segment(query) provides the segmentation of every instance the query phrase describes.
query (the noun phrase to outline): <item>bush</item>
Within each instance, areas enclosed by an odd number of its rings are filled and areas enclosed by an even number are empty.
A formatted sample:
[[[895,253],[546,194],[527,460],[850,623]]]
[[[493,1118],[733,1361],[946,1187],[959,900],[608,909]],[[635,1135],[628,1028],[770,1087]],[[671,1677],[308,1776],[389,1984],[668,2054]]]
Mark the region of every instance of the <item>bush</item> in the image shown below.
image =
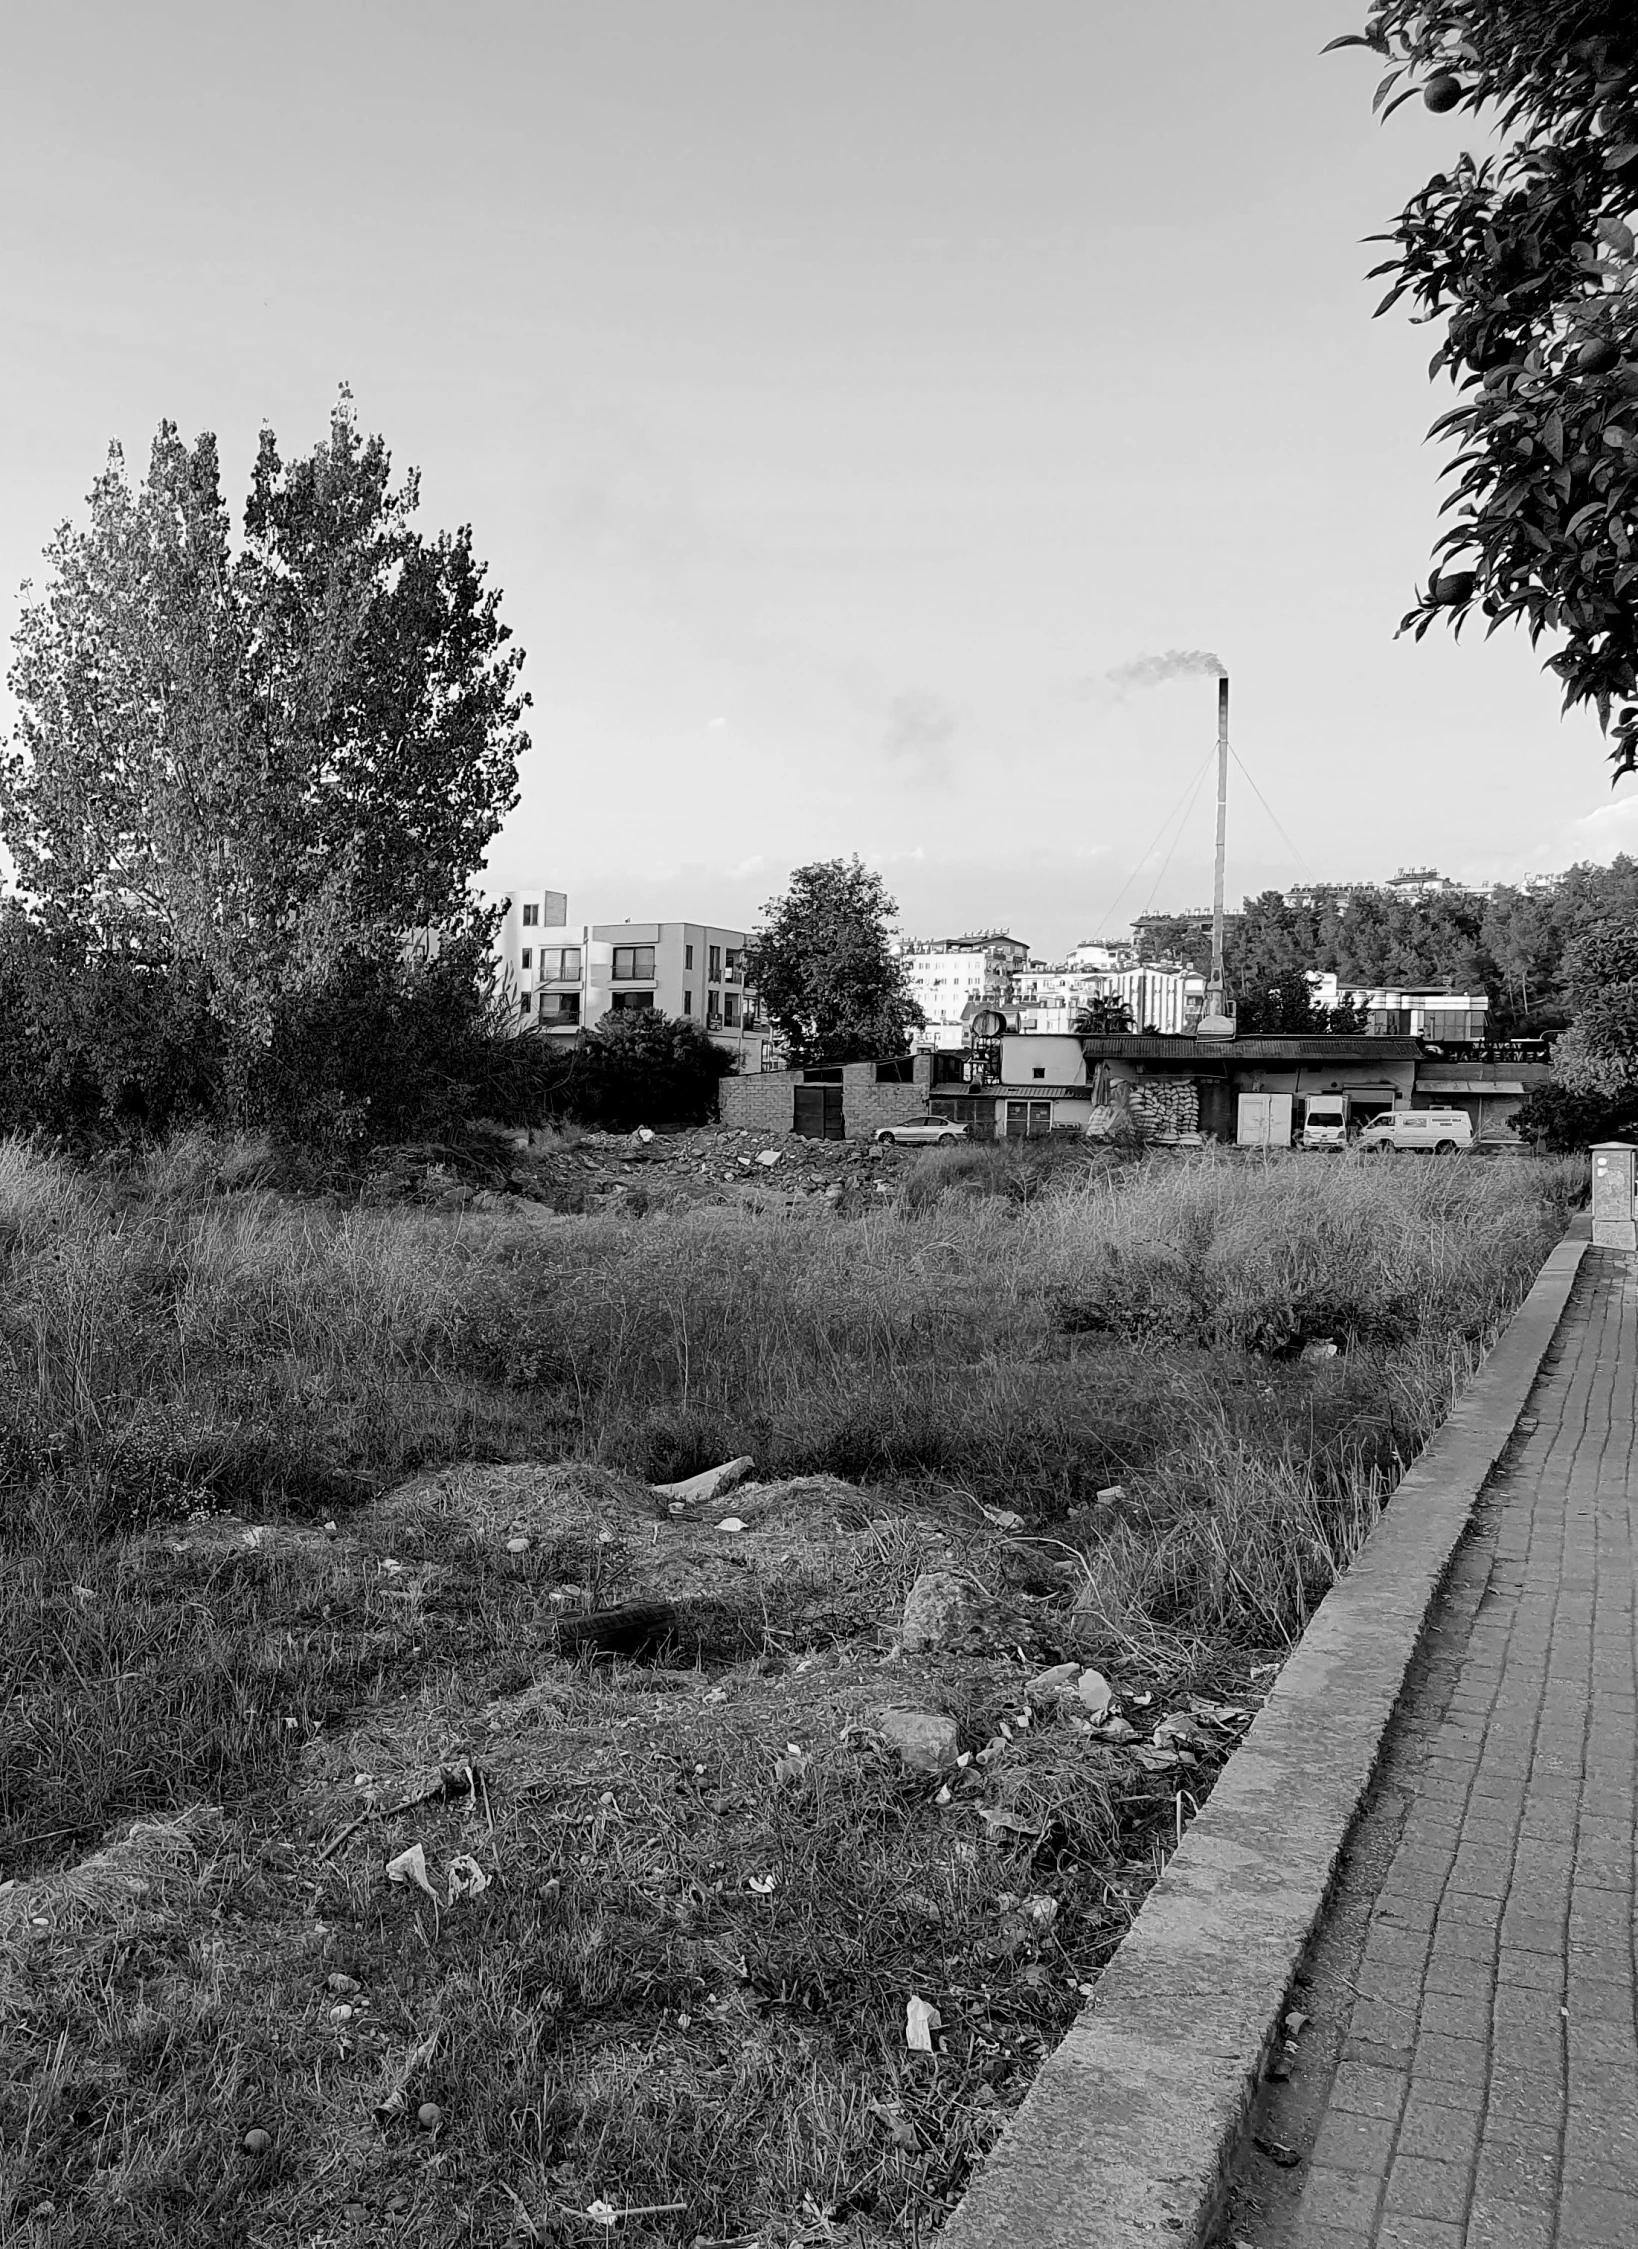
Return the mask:
[[[1616,1139],[1638,1139],[1638,1091],[1611,1097],[1600,1093],[1576,1092],[1561,1084],[1553,1083],[1532,1088],[1512,1118],[1513,1129],[1521,1138],[1546,1153],[1561,1154],[1585,1149],[1601,1141]]]

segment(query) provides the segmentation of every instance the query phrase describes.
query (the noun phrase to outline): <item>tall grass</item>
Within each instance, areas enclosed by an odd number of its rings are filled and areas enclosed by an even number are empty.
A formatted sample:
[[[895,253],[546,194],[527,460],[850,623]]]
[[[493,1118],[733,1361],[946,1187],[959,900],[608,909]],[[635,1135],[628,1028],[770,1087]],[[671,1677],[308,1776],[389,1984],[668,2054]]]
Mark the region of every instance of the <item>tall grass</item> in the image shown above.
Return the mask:
[[[726,1209],[570,1218],[283,1201],[253,1149],[177,1144],[145,1169],[99,1179],[0,1143],[0,2013],[26,2026],[0,2065],[0,2236],[54,2198],[43,2226],[70,2245],[332,2238],[338,2208],[352,2229],[453,2245],[510,2223],[517,2192],[533,2210],[691,2198],[683,2238],[844,2206],[900,2226],[936,2214],[1014,2098],[1142,1894],[1123,1854],[1182,1812],[1170,1780],[1121,1769],[1116,1753],[1057,1722],[1014,1730],[959,1783],[1057,1840],[973,1850],[929,1785],[850,1745],[880,1672],[878,1628],[933,1559],[1034,1594],[1047,1641],[1180,1696],[1242,1690],[1252,1665],[1296,1633],[1526,1284],[1585,1182],[1574,1167],[1210,1159],[1135,1165],[983,1150],[981,1162],[919,1164],[859,1217]],[[758,1660],[732,1660],[732,1691],[677,1692],[677,1672],[575,1673],[555,1656],[538,1577],[464,1516],[457,1478],[441,1503],[367,1503],[403,1472],[433,1460],[586,1456],[643,1478],[750,1451],[763,1472],[829,1471],[875,1486],[851,1558],[808,1590],[784,1562],[760,1584]],[[301,1746],[342,1749],[384,1773],[450,1739],[526,1760],[464,1839],[501,1877],[478,1907],[428,1913],[383,1881],[379,1831],[321,1861]],[[989,1647],[938,1674],[975,1745],[1019,1709],[1017,1649]],[[376,2128],[381,2071],[435,2028],[443,2041],[416,2096],[441,2102],[448,2135]],[[902,2045],[905,1993],[952,1992],[972,2034],[918,2074]],[[525,1737],[484,1732],[488,1699],[548,1690],[551,1787],[535,1786]],[[328,1973],[369,1993],[384,2045],[337,2032]],[[1019,1895],[1044,1885],[1059,1903],[1050,1938],[1020,1922]],[[190,1520],[203,1510],[284,1521],[265,1541]],[[794,1734],[809,1745],[808,1777],[761,1784]],[[679,2238],[664,2215],[623,2231],[641,2245]],[[272,2124],[274,2150],[252,2161],[248,2125]],[[1336,1355],[1305,1361],[1298,1346],[1324,1336]]]

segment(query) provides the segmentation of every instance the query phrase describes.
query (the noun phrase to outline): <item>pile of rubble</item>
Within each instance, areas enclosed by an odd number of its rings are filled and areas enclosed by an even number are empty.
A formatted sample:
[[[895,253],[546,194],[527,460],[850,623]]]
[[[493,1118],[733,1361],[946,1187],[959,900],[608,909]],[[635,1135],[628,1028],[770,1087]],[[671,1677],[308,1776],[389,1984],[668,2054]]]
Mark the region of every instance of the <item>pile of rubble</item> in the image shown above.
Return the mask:
[[[759,1208],[787,1207],[809,1198],[852,1209],[892,1191],[892,1173],[911,1153],[871,1142],[824,1141],[713,1125],[660,1132],[644,1127],[626,1134],[592,1130],[575,1135],[489,1127],[468,1135],[458,1147],[426,1144],[387,1151],[371,1173],[366,1191],[373,1200],[415,1202],[435,1208],[497,1210],[520,1198],[562,1213],[583,1214],[641,1201],[640,1207],[745,1202]]]

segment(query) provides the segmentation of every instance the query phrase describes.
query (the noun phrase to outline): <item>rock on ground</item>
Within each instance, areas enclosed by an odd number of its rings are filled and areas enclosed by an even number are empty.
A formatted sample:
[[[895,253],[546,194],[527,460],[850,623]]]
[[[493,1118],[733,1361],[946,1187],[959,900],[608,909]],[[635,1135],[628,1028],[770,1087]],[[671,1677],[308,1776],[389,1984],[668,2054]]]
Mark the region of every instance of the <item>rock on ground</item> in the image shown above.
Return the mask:
[[[879,1712],[876,1726],[883,1740],[893,1749],[905,1764],[915,1770],[934,1773],[955,1765],[958,1754],[958,1730],[954,1720],[941,1714],[894,1708]]]
[[[968,1581],[950,1572],[927,1572],[917,1578],[905,1600],[901,1636],[903,1648],[909,1653],[944,1647],[970,1630],[977,1619],[978,1601]]]

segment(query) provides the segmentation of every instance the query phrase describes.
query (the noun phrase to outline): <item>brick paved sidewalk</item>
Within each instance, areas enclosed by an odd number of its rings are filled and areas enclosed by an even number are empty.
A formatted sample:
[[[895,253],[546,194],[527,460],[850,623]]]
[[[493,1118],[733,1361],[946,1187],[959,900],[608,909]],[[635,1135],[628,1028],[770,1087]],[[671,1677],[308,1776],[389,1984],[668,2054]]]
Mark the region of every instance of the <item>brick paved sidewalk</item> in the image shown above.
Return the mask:
[[[1638,2249],[1638,2037],[1634,2007],[1635,1561],[1631,1515],[1638,1352],[1638,1280],[1624,1255],[1589,1252],[1513,1446],[1486,1492],[1392,1729],[1372,1796],[1311,1967],[1315,2021],[1333,2032],[1311,2039],[1292,2086],[1268,2090],[1257,2129],[1264,2147],[1283,2124],[1304,2166],[1239,2188],[1229,2237],[1271,2249]]]

